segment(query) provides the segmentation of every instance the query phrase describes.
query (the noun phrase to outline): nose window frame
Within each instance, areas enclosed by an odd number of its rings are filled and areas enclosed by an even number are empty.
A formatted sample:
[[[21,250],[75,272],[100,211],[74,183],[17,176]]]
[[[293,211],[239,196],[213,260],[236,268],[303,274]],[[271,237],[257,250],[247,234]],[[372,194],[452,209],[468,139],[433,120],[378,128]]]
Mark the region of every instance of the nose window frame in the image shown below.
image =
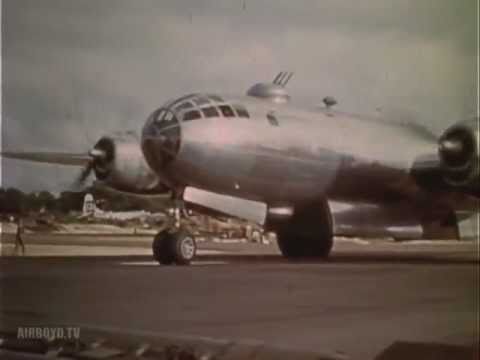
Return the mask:
[[[250,118],[250,115],[246,107],[242,105],[238,104],[234,104],[233,107],[238,117],[243,118]]]
[[[196,120],[202,118],[202,115],[200,111],[196,109],[192,109],[194,110],[191,110],[184,112],[182,117],[182,121],[189,121]]]
[[[211,106],[207,107],[201,108],[201,111],[204,117],[207,118],[220,117],[220,113],[217,107],[213,106]]]
[[[235,117],[235,113],[233,109],[230,105],[224,104],[218,106],[223,116],[224,117],[228,118]]]
[[[170,109],[164,108],[159,108],[154,116],[154,123],[159,129],[163,129],[167,126],[176,125],[178,125],[178,120],[174,112],[173,113]]]
[[[193,100],[192,100],[195,105],[200,106],[210,105],[211,101],[207,97],[203,96],[200,96],[193,98]]]
[[[250,114],[246,107],[242,104],[236,103],[230,103],[219,96],[214,94],[205,94],[198,93],[186,95],[176,100],[170,101],[162,108],[163,112],[159,112],[159,114],[155,120],[157,122],[169,121],[171,116],[172,115],[165,115],[165,111],[173,112],[173,117],[180,123],[183,121],[189,121],[204,118],[214,118],[218,117],[229,118],[250,118]]]
[[[223,103],[225,102],[223,98],[219,96],[214,94],[210,94],[209,96],[208,94],[208,98],[212,101],[218,103]]]
[[[194,109],[195,107],[195,106],[192,102],[188,101],[185,101],[181,103],[174,107],[174,112],[183,111],[181,110],[185,111],[190,109]]]

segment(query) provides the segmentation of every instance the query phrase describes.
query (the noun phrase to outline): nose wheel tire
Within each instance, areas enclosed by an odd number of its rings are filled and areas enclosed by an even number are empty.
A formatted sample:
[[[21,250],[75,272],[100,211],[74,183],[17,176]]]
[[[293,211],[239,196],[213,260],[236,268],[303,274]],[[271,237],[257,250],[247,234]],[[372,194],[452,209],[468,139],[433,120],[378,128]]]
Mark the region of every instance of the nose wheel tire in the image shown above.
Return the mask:
[[[178,265],[189,265],[196,255],[196,242],[194,237],[187,231],[182,229],[172,232],[166,230],[159,232],[155,237],[152,244],[153,258],[163,265],[177,264]]]

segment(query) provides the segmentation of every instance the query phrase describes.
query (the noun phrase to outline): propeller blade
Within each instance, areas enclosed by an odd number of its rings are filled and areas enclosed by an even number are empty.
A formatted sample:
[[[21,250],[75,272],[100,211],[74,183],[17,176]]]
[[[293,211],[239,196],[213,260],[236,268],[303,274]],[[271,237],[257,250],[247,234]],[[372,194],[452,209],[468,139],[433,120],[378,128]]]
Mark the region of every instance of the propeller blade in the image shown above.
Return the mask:
[[[105,159],[106,155],[105,151],[100,149],[94,148],[88,152],[89,160],[85,165],[73,183],[73,189],[82,189],[86,181],[92,172],[95,167],[95,164],[100,162]]]
[[[88,177],[93,169],[93,162],[89,162],[82,172],[81,173],[79,179],[80,183],[83,183]]]
[[[83,188],[85,182],[90,175],[93,169],[94,165],[93,159],[86,164],[86,165],[81,171],[78,176],[74,181],[73,184],[73,188],[78,190],[79,189]]]
[[[106,156],[106,152],[100,149],[94,148],[88,152],[89,156],[95,160],[96,159],[104,159]]]

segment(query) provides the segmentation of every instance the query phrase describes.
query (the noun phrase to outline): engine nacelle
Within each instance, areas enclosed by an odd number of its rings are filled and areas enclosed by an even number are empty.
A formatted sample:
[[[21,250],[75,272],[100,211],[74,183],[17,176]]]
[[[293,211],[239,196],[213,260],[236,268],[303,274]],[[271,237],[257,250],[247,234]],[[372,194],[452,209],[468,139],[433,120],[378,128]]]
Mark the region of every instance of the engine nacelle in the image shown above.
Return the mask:
[[[480,146],[479,119],[475,118],[470,120],[458,123],[447,129],[440,138],[439,143],[439,153],[445,181],[452,186],[469,188],[475,192],[479,190],[480,175],[479,162]]]
[[[139,137],[132,132],[102,137],[93,148],[103,152],[103,157],[96,159],[93,164],[93,168],[97,179],[102,181],[108,186],[114,189],[129,192],[140,194],[151,193],[161,193],[166,191],[165,187],[160,181],[158,177],[148,165],[145,160],[140,145]]]

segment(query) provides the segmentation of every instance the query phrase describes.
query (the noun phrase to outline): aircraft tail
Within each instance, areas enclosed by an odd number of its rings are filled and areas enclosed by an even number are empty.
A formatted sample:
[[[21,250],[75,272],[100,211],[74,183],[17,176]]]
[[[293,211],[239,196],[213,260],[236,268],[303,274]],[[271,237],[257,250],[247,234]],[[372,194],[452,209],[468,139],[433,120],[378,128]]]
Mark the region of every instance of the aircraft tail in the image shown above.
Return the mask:
[[[93,216],[97,210],[97,209],[93,195],[89,193],[87,193],[84,198],[84,200],[82,210],[82,216]]]

